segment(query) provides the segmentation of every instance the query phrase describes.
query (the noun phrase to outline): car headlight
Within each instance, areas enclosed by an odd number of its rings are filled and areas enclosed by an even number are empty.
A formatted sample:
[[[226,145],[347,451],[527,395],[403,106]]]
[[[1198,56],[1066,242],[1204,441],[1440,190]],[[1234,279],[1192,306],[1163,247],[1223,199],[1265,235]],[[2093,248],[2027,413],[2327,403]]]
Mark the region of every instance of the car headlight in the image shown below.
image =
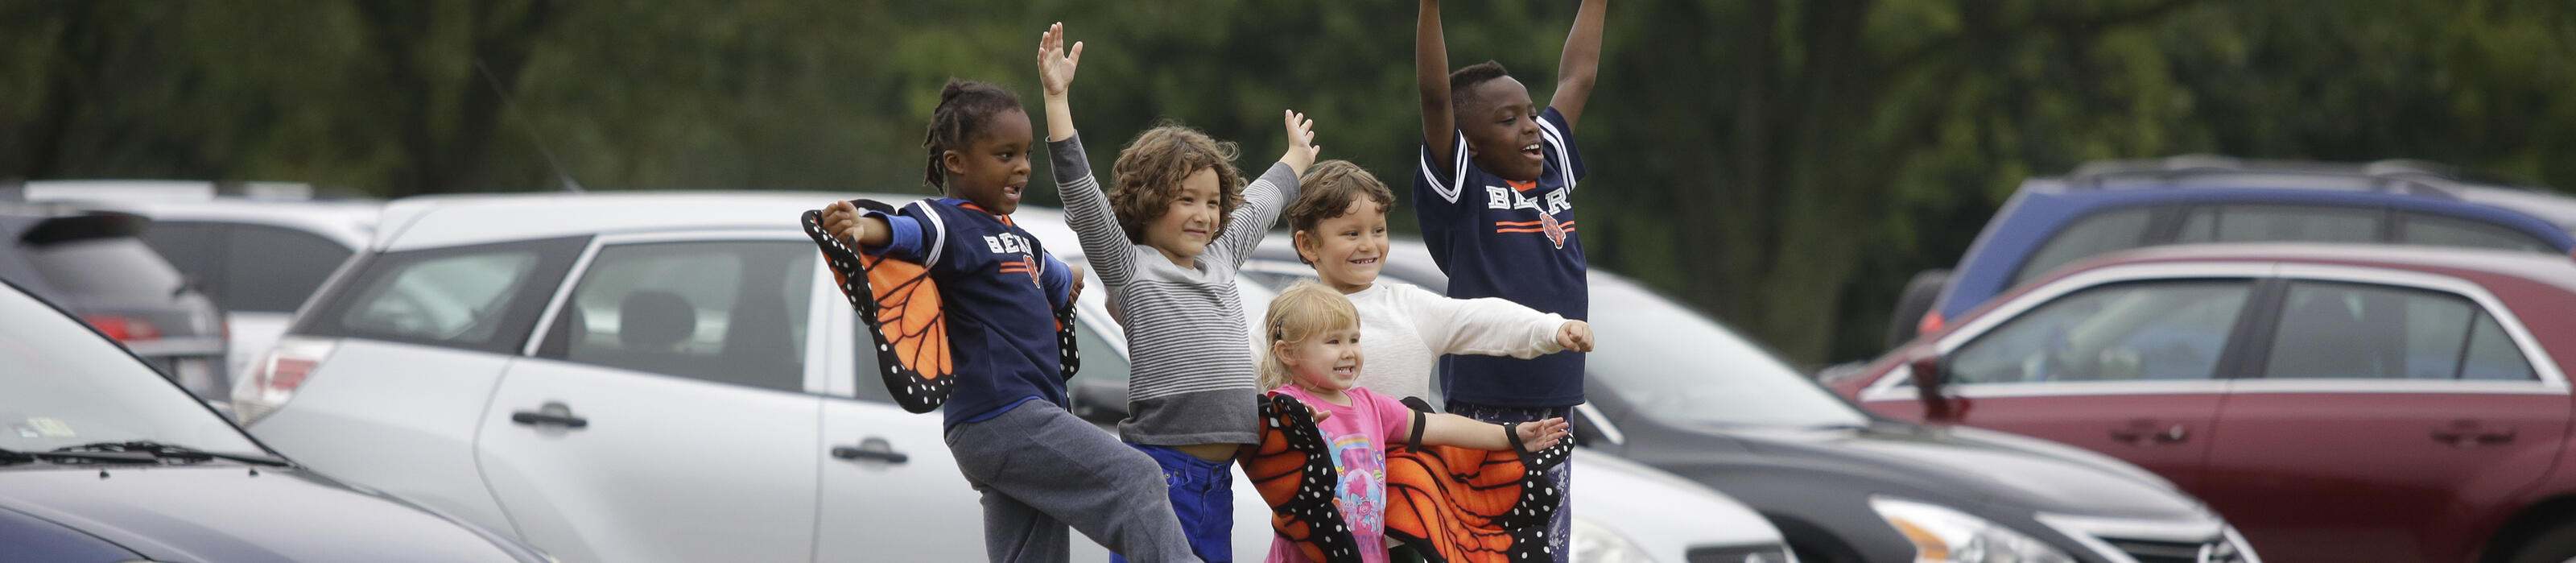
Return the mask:
[[[1654,563],[1654,559],[1640,546],[1630,539],[1609,528],[1577,515],[1571,519],[1573,561],[1620,563]]]
[[[1939,505],[1887,497],[1871,497],[1870,506],[1892,527],[1916,547],[1916,563],[2074,563],[2074,559],[2056,548],[2029,536],[1979,517]]]

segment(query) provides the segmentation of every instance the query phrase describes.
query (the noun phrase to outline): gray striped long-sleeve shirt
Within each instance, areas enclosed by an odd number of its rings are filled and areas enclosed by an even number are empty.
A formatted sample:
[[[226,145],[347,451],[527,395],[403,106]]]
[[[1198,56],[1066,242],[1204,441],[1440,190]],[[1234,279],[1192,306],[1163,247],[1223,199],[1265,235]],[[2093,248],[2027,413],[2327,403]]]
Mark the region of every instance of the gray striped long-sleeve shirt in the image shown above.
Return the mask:
[[[1276,163],[1246,188],[1246,202],[1236,209],[1191,269],[1179,266],[1151,247],[1130,240],[1118,222],[1108,198],[1091,173],[1078,135],[1048,143],[1069,226],[1078,234],[1083,252],[1123,313],[1130,353],[1129,417],[1118,425],[1122,439],[1132,443],[1169,446],[1257,442],[1257,378],[1245,313],[1235,286],[1236,272],[1297,193],[1298,181],[1289,165]]]

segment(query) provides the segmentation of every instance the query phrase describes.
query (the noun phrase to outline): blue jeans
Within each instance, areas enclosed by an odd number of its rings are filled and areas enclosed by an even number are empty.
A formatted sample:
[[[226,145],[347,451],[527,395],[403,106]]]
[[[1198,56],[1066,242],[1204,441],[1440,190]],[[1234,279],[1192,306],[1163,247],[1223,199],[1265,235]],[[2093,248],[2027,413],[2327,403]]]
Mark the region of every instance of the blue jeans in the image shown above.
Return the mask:
[[[1159,465],[1166,481],[1170,501],[1192,551],[1206,563],[1231,563],[1232,499],[1232,460],[1208,461],[1170,447],[1129,443],[1130,447],[1145,453]],[[1112,554],[1112,563],[1128,563],[1124,555]]]
[[[1548,471],[1558,490],[1564,492],[1548,530],[1550,550],[1556,562],[1562,563],[1570,560],[1570,521],[1573,496],[1570,487],[1571,461],[1570,457]],[[1508,407],[1481,405],[1451,401],[1446,405],[1449,413],[1481,421],[1498,423],[1511,422],[1529,422],[1551,418],[1570,418],[1571,408]]]

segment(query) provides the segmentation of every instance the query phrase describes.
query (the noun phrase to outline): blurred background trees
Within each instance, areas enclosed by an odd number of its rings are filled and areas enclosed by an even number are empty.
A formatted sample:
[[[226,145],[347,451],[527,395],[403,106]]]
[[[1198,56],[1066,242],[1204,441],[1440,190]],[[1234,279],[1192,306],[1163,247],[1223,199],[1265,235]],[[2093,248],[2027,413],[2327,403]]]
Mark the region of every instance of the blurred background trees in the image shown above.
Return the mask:
[[[0,179],[161,178],[304,181],[393,197],[423,193],[555,189],[561,182],[542,145],[571,177],[592,189],[778,188],[920,192],[921,133],[940,84],[951,76],[999,82],[1034,104],[1034,46],[1043,24],[1061,19],[1089,47],[1074,103],[1098,159],[1156,120],[1177,120],[1242,143],[1248,169],[1264,166],[1283,146],[1275,118],[1282,107],[1313,113],[1328,157],[1358,161],[1403,193],[1417,142],[1410,81],[1411,2],[801,1],[582,3],[553,0],[184,2],[25,0],[0,8]],[[1613,2],[1602,78],[1578,139],[1592,170],[1578,204],[1596,267],[1631,274],[1705,308],[1806,364],[1874,355],[1896,292],[1913,271],[1952,264],[1989,215],[2025,176],[2062,173],[2084,160],[2204,152],[2253,157],[2346,160],[2418,158],[2457,164],[2517,182],[2576,186],[2576,101],[2560,93],[2576,79],[2576,5],[2554,0],[2223,2],[2188,0],[1663,0]],[[1573,1],[1452,1],[1446,10],[1453,63],[1498,59],[1546,98]]]

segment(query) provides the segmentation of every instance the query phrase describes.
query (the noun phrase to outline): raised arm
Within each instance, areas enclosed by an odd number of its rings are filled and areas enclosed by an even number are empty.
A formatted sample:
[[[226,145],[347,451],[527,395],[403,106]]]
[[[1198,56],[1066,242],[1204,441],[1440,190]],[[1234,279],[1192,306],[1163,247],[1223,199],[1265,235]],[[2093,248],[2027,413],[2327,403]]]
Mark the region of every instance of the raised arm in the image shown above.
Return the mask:
[[[1576,125],[1597,79],[1607,0],[1584,0],[1579,8],[1575,21],[1561,55],[1557,88],[1552,96],[1550,106],[1562,114],[1569,128]]]
[[[1059,21],[1042,34],[1038,57],[1043,93],[1043,103],[1047,121],[1049,142],[1071,139],[1075,133],[1069,102],[1069,86],[1075,75],[1084,46],[1082,42],[1074,42],[1068,51],[1065,47],[1063,26]]]
[[[1300,179],[1307,168],[1311,167],[1319,153],[1319,147],[1313,144],[1313,121],[1301,113],[1289,110],[1284,112],[1288,146],[1280,161],[1247,186],[1244,205],[1239,206],[1227,220],[1225,229],[1212,244],[1212,248],[1224,248],[1230,266],[1239,267],[1250,255],[1277,220],[1281,212],[1298,197]]]
[[[1083,44],[1076,41],[1069,52],[1065,47],[1063,25],[1057,22],[1042,36],[1038,57],[1048,128],[1049,149],[1052,165],[1050,170],[1058,186],[1068,225],[1075,231],[1087,259],[1105,284],[1113,288],[1123,287],[1132,275],[1134,264],[1133,245],[1118,222],[1109,201],[1089,169],[1089,162],[1073,125],[1069,101],[1069,86],[1076,72]]]
[[[1448,79],[1448,62],[1437,0],[1420,0],[1417,19],[1416,50],[1417,84],[1420,98],[1423,132],[1422,141],[1430,152],[1430,162],[1441,163],[1451,162],[1456,131]]]

